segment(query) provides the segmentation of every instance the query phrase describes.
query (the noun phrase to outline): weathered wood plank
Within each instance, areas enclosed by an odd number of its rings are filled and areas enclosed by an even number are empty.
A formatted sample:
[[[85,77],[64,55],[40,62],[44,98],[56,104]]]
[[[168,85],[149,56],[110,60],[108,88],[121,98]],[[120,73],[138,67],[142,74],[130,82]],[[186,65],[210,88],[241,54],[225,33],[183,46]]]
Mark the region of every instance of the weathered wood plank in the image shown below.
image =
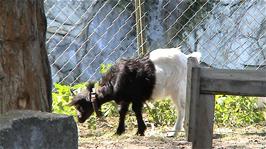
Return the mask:
[[[185,114],[185,118],[184,125],[186,133],[186,136],[189,142],[190,141],[192,140],[192,130],[193,126],[189,126],[189,124],[194,124],[194,120],[193,118],[189,119],[191,117],[193,117],[193,115],[190,111],[195,105],[192,100],[192,103],[191,100],[191,90],[192,84],[191,86],[192,74],[192,68],[194,67],[198,67],[199,65],[199,64],[196,58],[192,57],[189,57],[187,63],[187,79],[186,96],[186,101]]]
[[[199,64],[195,58],[189,58],[188,60],[187,79],[186,103],[185,122],[185,128],[188,141],[192,141],[194,136],[195,128],[195,109],[196,105],[195,101],[199,96],[199,81],[200,83],[199,74],[199,70],[201,69],[196,67],[200,65]]]
[[[201,66],[201,74],[200,74],[202,78],[206,78],[222,80],[230,80],[247,81],[266,81],[266,71],[262,70],[236,70],[220,69],[216,69],[202,68]]]
[[[223,70],[211,69],[201,68],[200,75],[200,93],[207,94],[223,94],[234,95],[253,96],[266,96],[266,71],[243,70]]]
[[[249,96],[253,96],[266,97],[266,82],[252,81],[246,81],[226,80],[217,80],[205,79],[201,79],[201,83],[200,92],[204,94],[221,94],[234,95]]]
[[[188,57],[187,66],[187,79],[186,94],[186,99],[185,112],[185,116],[184,125],[186,137],[188,140],[189,142],[189,129],[188,131],[189,125],[189,115],[191,100],[190,101],[191,95],[191,85],[192,75],[193,59],[189,58]]]
[[[214,99],[214,95],[200,94],[199,98],[200,99],[196,100],[196,121],[195,125],[196,127],[194,137],[192,141],[192,148],[195,149],[208,149],[212,148],[212,142],[213,130],[214,110],[215,101]]]

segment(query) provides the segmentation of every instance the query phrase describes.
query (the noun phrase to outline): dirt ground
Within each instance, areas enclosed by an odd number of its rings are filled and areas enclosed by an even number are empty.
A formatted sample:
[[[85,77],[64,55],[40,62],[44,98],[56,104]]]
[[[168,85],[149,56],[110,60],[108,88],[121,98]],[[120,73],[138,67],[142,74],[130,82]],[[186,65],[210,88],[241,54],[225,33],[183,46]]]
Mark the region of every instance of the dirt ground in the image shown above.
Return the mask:
[[[191,143],[187,142],[183,131],[178,136],[174,138],[170,138],[165,136],[165,130],[171,129],[167,127],[154,127],[148,123],[148,127],[145,136],[135,136],[136,128],[136,124],[133,124],[133,126],[127,126],[126,133],[120,136],[114,135],[116,127],[115,123],[111,125],[109,120],[106,124],[98,124],[96,129],[88,129],[88,123],[78,124],[79,134],[79,149],[89,149],[87,148],[95,149],[157,149],[170,149],[174,148],[187,149],[191,149]],[[266,131],[265,124],[255,125],[250,126],[241,128],[215,128],[214,131],[213,148],[216,149],[262,149],[266,148]]]

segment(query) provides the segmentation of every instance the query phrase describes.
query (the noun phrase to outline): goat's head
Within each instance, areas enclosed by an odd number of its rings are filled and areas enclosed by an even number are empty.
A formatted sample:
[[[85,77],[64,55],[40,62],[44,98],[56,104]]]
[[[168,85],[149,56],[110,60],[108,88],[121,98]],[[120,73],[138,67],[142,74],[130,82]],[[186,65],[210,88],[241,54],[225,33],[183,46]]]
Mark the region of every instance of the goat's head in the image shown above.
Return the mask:
[[[75,106],[75,107],[77,111],[78,121],[81,123],[85,122],[92,114],[94,112],[96,112],[97,117],[100,117],[101,115],[101,113],[99,109],[100,108],[100,104],[99,103],[97,94],[96,94],[94,86],[96,84],[93,82],[89,82],[89,83],[85,92],[78,93],[77,95],[74,95],[73,100],[68,104],[71,106]]]

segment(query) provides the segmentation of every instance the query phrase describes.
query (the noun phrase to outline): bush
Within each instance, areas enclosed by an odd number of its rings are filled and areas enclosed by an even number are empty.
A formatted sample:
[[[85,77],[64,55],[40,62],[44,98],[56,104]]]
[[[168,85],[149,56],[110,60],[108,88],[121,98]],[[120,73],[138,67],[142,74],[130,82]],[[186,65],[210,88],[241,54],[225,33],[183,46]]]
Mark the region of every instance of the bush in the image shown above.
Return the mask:
[[[63,85],[55,83],[54,86],[56,90],[56,92],[53,92],[52,95],[53,101],[52,108],[52,112],[55,113],[59,114],[74,115],[76,116],[76,113],[74,108],[67,105],[69,104],[72,99],[71,93],[70,91],[71,87],[66,85]]]
[[[224,96],[218,95],[216,96],[215,115],[215,121],[217,125],[224,126],[235,126],[239,127],[240,126],[244,126],[252,124],[261,122],[265,120],[263,114],[263,112],[257,109],[256,106],[256,98],[254,97],[231,96]]]
[[[102,105],[101,109],[103,113],[104,116],[119,116],[117,104],[113,101],[106,103]]]
[[[155,124],[158,125],[168,125],[166,126],[172,125],[175,123],[176,117],[176,112],[175,107],[174,107],[172,102],[171,99],[168,98],[164,100],[159,100],[153,103],[148,103],[146,107],[144,108],[144,112],[148,113],[147,114],[147,117],[150,122]]]
[[[228,96],[216,95],[215,114],[215,123],[219,126],[244,126],[264,121],[265,119],[262,111],[256,109],[256,97]],[[171,100],[169,98],[164,100],[160,100],[153,103],[149,103],[144,106],[144,115],[147,117],[148,121],[157,125],[165,125],[169,126],[174,124],[176,119],[176,114],[175,109]],[[75,90],[85,88],[86,84],[84,83],[72,86],[57,84],[53,85],[57,91],[52,93],[53,97],[53,112],[60,114],[73,115],[76,119],[76,111],[74,107],[69,107],[68,104],[73,98],[70,91],[71,89]],[[101,109],[104,116],[111,117],[115,117],[119,116],[116,103],[112,101],[107,103],[103,105]],[[87,121],[89,128],[96,128],[96,117],[94,113]]]

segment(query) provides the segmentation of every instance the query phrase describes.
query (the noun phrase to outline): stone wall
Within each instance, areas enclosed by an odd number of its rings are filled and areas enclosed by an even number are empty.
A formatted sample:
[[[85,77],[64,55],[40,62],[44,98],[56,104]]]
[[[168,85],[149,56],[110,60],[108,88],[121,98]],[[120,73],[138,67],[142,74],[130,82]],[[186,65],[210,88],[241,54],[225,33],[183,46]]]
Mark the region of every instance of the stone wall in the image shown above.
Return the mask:
[[[183,51],[187,53],[198,51],[202,52],[204,62],[218,68],[233,68],[242,69],[247,65],[265,65],[265,61],[266,53],[265,49],[266,43],[265,35],[266,3],[264,0],[252,1],[231,1],[227,0],[217,1],[199,1],[195,3],[191,1],[179,1],[155,0],[146,2],[144,6],[146,39],[148,50],[153,50],[157,48],[167,48],[181,46]],[[59,0],[47,0],[45,6],[48,22],[47,43],[49,58],[51,63],[54,82],[75,83],[99,78],[99,67],[101,63],[113,63],[118,59],[122,57],[131,57],[136,56],[136,41],[134,4],[129,0],[120,1],[110,0],[75,1]]]
[[[192,48],[192,51],[201,51],[203,56],[202,60],[211,65],[215,67],[221,68],[234,69],[243,69],[247,66],[260,66],[262,67],[266,65],[266,19],[266,1],[262,0],[254,1],[234,1],[224,0],[217,5],[215,5],[208,18],[198,27],[195,30],[192,34],[190,34],[187,42],[187,46]]]

